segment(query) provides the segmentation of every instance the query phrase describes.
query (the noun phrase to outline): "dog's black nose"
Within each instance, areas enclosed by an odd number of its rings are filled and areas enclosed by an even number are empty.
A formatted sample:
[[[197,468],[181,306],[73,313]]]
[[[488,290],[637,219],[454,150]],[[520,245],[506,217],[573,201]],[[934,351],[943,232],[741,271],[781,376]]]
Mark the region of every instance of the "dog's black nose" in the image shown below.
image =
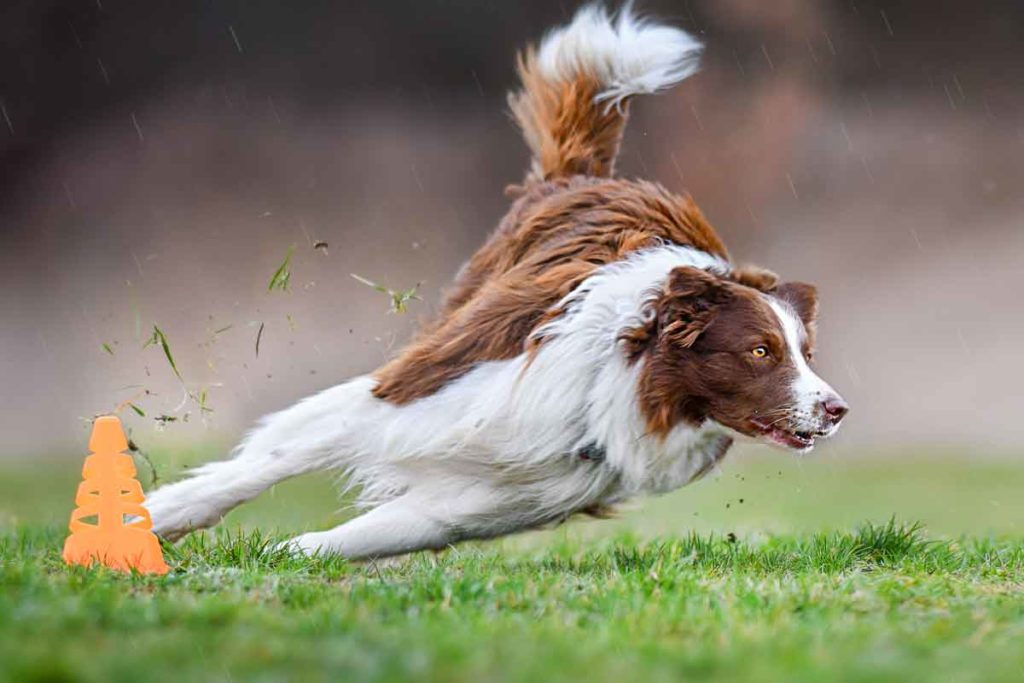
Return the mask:
[[[824,411],[834,422],[838,423],[849,411],[849,406],[839,395],[833,395],[822,401],[822,407]]]

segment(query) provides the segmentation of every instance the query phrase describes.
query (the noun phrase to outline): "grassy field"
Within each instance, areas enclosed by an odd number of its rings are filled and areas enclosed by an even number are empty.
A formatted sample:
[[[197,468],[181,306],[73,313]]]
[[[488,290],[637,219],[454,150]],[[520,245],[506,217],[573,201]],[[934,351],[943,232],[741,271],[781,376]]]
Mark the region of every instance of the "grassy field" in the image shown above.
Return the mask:
[[[173,573],[158,579],[65,568],[58,557],[77,473],[69,462],[0,467],[0,680],[577,680],[869,680],[1024,681],[1024,470],[1019,459],[892,453],[866,458],[827,453],[808,461],[755,452],[732,459],[719,475],[670,496],[646,503],[613,522],[576,522],[554,530],[367,566],[326,559],[300,560],[267,551],[268,542],[294,532],[335,523],[342,518],[328,482],[311,478],[290,482],[233,514],[216,534],[197,534],[165,552]],[[157,468],[165,478],[206,452],[178,450],[174,456],[156,453]]]

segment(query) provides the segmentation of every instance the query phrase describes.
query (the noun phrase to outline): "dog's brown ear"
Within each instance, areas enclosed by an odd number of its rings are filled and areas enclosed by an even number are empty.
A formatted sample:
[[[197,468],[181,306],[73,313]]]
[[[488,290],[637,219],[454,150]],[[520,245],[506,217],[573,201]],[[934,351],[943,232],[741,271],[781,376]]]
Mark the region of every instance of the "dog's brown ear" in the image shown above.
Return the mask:
[[[816,286],[807,283],[797,282],[787,282],[779,285],[775,288],[774,295],[789,304],[801,319],[808,331],[812,331],[818,316],[818,295]]]
[[[658,303],[657,320],[661,336],[670,343],[688,348],[694,344],[699,336],[713,321],[719,307],[730,300],[732,295],[726,282],[717,275],[693,267],[677,267],[671,271]]]
[[[677,267],[671,271],[662,290],[647,305],[648,318],[644,324],[624,330],[620,336],[630,360],[634,360],[657,343],[664,343],[677,347],[687,348],[693,345],[704,330],[711,324],[719,307],[731,299],[732,293],[727,282],[718,276],[700,269],[689,267]]]
[[[765,293],[769,292],[776,287],[779,279],[777,274],[767,269],[748,264],[735,269],[731,273],[731,279],[741,285],[753,288]]]

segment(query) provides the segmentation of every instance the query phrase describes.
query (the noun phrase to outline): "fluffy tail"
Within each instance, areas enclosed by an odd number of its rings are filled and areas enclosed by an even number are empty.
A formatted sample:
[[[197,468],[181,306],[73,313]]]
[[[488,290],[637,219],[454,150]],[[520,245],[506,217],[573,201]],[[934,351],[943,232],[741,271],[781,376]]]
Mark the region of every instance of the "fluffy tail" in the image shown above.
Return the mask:
[[[680,29],[642,20],[632,13],[631,3],[627,3],[615,17],[610,17],[599,4],[586,5],[579,10],[570,24],[550,31],[537,49],[531,46],[518,58],[518,69],[523,88],[509,96],[510,107],[534,156],[527,181],[538,181],[577,174],[611,177],[627,115],[628,100],[634,95],[654,93],[671,86],[696,72],[702,47],[696,39]]]

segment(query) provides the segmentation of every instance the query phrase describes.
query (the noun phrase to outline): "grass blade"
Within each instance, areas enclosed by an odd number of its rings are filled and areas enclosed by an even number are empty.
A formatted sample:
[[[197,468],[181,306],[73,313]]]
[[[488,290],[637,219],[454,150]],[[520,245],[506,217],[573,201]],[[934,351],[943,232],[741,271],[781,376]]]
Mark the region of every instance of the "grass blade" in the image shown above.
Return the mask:
[[[291,273],[289,268],[294,249],[294,246],[290,246],[286,255],[283,261],[272,276],[268,284],[268,292],[273,292],[274,290],[287,291],[289,286]]]

